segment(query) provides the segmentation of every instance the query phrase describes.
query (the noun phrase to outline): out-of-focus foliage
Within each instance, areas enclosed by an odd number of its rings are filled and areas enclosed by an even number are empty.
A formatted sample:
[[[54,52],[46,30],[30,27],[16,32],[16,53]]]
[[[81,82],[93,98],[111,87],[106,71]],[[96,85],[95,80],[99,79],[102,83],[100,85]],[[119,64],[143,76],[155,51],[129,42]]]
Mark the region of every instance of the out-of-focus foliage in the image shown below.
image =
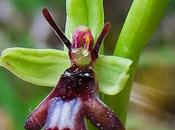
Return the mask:
[[[170,0],[170,4],[169,5],[172,10],[175,10],[175,1],[174,0]]]
[[[136,82],[142,85],[135,84],[131,98],[130,111],[128,117],[127,125],[128,130],[175,130],[174,120],[175,122],[175,102],[174,104],[175,96],[175,80],[174,82],[175,72],[174,70],[175,66],[175,62],[174,58],[175,52],[175,0],[171,0],[165,16],[158,30],[151,41],[148,47],[146,48],[141,60],[136,77]],[[49,7],[54,14],[54,16],[63,30],[65,25],[66,16],[65,15],[65,0],[38,0],[34,1],[28,0],[0,0],[0,50],[1,52],[4,48],[17,46],[19,47],[48,48],[61,48],[61,44],[49,27],[41,15],[41,9],[44,7]],[[23,125],[26,117],[30,111],[34,109],[39,102],[49,93],[50,89],[37,86],[33,87],[33,84],[26,83],[12,75],[12,74],[1,68],[0,69],[0,129],[7,130],[23,130]],[[112,54],[117,35],[120,31],[132,1],[130,0],[104,0],[105,20],[112,22],[112,28],[105,42],[106,53]]]
[[[28,13],[33,14],[31,13],[36,13],[36,10],[37,12],[39,8],[43,8],[43,6],[52,7],[63,7],[65,5],[65,1],[63,0],[58,0],[48,1],[44,0],[46,1],[40,0],[35,1],[23,0],[10,0],[10,1],[19,11],[23,11],[24,13]]]

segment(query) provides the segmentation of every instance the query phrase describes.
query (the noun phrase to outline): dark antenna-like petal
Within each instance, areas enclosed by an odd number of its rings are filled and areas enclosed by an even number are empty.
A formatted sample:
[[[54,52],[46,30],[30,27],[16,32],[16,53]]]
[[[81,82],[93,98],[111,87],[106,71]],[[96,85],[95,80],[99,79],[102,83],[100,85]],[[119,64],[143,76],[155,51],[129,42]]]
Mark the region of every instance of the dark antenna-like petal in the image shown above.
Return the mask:
[[[104,39],[108,33],[111,27],[111,24],[107,22],[104,26],[102,31],[97,40],[95,46],[92,51],[92,57],[94,61],[97,57],[98,59],[98,53],[101,45]]]
[[[43,14],[46,19],[55,32],[66,46],[67,46],[68,49],[70,49],[71,45],[71,43],[62,31],[58,26],[53,18],[50,13],[48,9],[46,8],[45,7],[42,11]]]

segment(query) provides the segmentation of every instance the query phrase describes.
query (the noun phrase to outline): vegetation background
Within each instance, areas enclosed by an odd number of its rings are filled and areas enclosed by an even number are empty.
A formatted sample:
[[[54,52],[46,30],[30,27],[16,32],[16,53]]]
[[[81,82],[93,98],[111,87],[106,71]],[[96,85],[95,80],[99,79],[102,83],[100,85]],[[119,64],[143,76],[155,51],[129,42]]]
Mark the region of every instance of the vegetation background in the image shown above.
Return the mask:
[[[175,0],[171,0],[163,19],[157,31],[148,45],[142,54],[134,84],[133,85],[133,90],[131,96],[127,124],[127,130],[175,130],[175,83],[174,79],[175,75],[175,6]],[[52,0],[48,1],[44,0],[31,1],[27,0],[0,0],[0,51],[9,47],[14,47],[47,48],[58,48],[62,50],[63,46],[59,40],[54,34],[42,16],[41,11],[43,7],[48,7],[52,12],[54,16],[63,30],[65,25],[66,18],[65,5],[65,0]],[[23,125],[27,116],[49,92],[51,88],[36,86],[23,81],[4,69],[0,67],[0,130],[24,130]],[[105,54],[112,54],[116,41],[116,40],[124,22],[127,14],[133,0],[104,0],[105,16],[105,21],[108,21],[112,23],[112,29],[105,41]]]

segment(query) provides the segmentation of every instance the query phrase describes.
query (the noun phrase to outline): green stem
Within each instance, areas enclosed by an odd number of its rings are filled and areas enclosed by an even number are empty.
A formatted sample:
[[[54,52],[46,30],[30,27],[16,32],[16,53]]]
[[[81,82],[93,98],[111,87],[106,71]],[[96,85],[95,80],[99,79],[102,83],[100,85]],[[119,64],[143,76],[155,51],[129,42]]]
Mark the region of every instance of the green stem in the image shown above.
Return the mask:
[[[168,0],[134,0],[131,8],[128,15],[123,28],[119,37],[116,48],[115,47],[114,55],[115,55],[131,59],[133,62],[132,66],[129,73],[130,73],[130,77],[123,91],[117,95],[115,96],[105,96],[105,102],[116,112],[124,124],[126,120],[127,111],[130,93],[132,84],[136,71],[137,65],[140,55],[141,52],[150,39],[159,24],[162,17],[164,13],[166,7],[168,3]]]

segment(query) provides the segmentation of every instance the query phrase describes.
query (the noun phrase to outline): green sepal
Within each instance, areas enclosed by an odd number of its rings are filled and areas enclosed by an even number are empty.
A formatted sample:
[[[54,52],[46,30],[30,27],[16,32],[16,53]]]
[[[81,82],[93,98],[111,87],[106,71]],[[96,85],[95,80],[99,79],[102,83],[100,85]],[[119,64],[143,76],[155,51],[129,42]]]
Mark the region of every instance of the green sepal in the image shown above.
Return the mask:
[[[60,75],[64,72],[65,68],[68,68],[70,65],[70,61],[68,60],[68,56],[66,52],[52,49],[35,49],[17,48],[8,48],[10,49],[5,49],[1,54],[1,56],[2,66],[10,71],[18,77],[28,82],[41,86],[50,86],[54,87],[59,79]]]
[[[100,33],[104,25],[104,17],[103,4],[103,0],[67,0],[66,3],[66,14],[67,12],[65,35],[70,39],[68,40],[72,40],[72,34],[75,30],[75,29],[81,25],[85,25],[89,27],[91,31],[95,41]]]
[[[58,82],[59,78],[66,68],[70,67],[70,61],[67,52],[53,49],[37,49],[15,48],[10,48],[5,50],[4,50],[1,55],[0,62],[1,60],[1,66],[2,66],[10,71],[20,78],[28,82],[33,83],[40,86],[47,86],[52,87],[56,86],[57,82]],[[119,57],[113,56],[108,56],[100,55],[94,68],[97,76],[97,79],[99,83],[100,91],[105,94],[112,95],[114,95],[120,92],[123,88],[129,76],[128,74],[129,68],[132,62],[130,60]]]

